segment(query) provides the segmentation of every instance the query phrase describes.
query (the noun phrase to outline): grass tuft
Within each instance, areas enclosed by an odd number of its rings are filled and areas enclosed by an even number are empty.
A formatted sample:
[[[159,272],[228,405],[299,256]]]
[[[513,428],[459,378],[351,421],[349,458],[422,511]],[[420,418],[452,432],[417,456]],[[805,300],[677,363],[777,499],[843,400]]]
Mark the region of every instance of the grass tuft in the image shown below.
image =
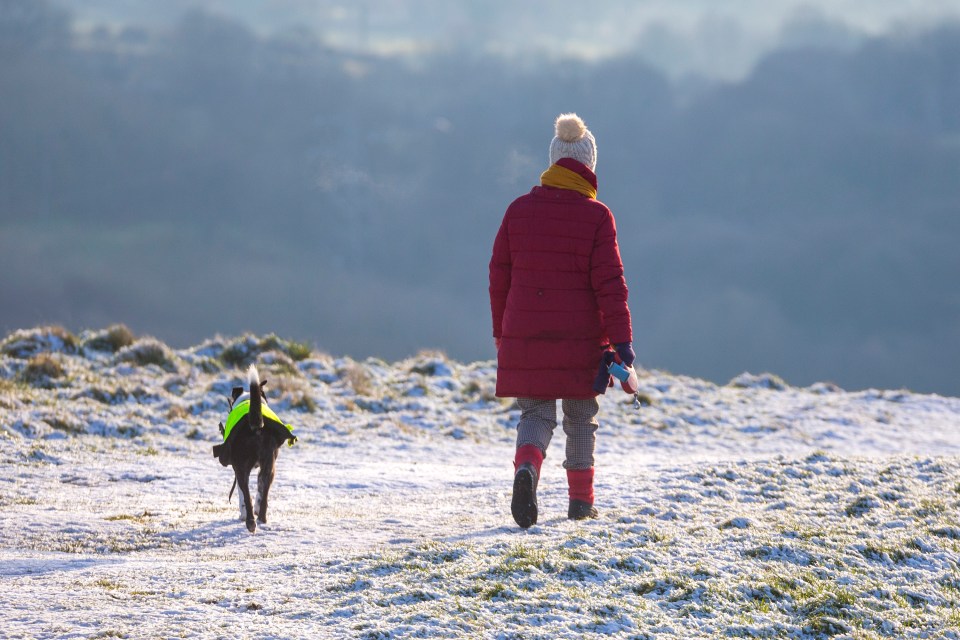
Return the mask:
[[[53,381],[62,377],[65,372],[61,360],[52,354],[48,353],[41,353],[30,359],[26,366],[20,373],[18,377],[20,381],[37,387],[49,388],[53,386]]]
[[[285,355],[295,362],[301,361],[310,357],[313,352],[312,347],[306,343],[284,340],[273,334],[261,338],[248,334],[235,340],[226,346],[220,353],[220,359],[227,367],[244,368],[257,361],[260,355],[274,350]]]
[[[156,365],[167,371],[174,371],[176,367],[174,354],[164,343],[152,338],[144,338],[120,350],[116,356],[117,362],[125,362],[140,366]]]
[[[375,388],[373,377],[365,366],[360,363],[352,362],[343,370],[343,376],[354,393],[359,396],[372,396],[374,392]]]
[[[286,346],[286,353],[296,362],[304,360],[310,357],[313,351],[311,346],[308,344],[294,341],[290,341]]]
[[[131,345],[137,340],[131,330],[125,324],[116,324],[94,334],[84,342],[83,346],[87,349],[116,353],[122,349]]]
[[[61,326],[54,325],[25,330],[18,330],[7,336],[0,344],[0,353],[7,356],[22,359],[30,358],[44,352],[59,352],[69,354],[77,354],[79,346],[79,341],[74,335]]]
[[[859,497],[845,508],[845,514],[849,517],[860,517],[873,510],[881,506],[881,504],[877,498],[868,495]]]

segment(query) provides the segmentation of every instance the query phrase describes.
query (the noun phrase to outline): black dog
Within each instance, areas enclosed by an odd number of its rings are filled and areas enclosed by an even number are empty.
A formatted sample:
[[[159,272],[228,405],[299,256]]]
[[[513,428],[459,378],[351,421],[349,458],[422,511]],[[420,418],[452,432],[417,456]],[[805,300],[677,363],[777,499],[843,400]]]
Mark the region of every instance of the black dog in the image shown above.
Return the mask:
[[[235,476],[234,484],[230,492],[230,499],[235,487],[239,486],[240,516],[251,533],[255,532],[257,525],[253,517],[262,524],[266,522],[269,489],[274,479],[276,461],[280,447],[287,441],[291,447],[297,439],[290,425],[285,425],[267,405],[263,391],[266,380],[261,381],[255,365],[250,365],[248,372],[249,393],[244,393],[243,387],[234,387],[229,401],[230,409],[226,426],[220,422],[220,431],[224,438],[224,443],[213,447],[213,454],[223,466],[233,466]],[[250,472],[258,466],[260,470],[258,476],[256,503],[252,504],[249,488]]]

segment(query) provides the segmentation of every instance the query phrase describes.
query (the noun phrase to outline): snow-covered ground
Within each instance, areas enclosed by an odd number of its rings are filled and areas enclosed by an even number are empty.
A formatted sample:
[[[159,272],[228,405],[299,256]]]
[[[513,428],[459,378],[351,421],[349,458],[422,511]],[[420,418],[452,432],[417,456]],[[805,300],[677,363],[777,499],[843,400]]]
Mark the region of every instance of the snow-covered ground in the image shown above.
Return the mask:
[[[898,391],[843,391],[828,383],[794,389],[771,375],[741,376],[726,386],[658,371],[644,371],[641,390],[652,403],[638,408],[619,389],[602,397],[597,462],[597,521],[567,521],[562,429],[555,436],[540,483],[541,523],[523,532],[509,513],[516,407],[493,397],[495,370],[492,362],[462,364],[431,353],[395,363],[329,357],[274,337],[217,338],[179,352],[148,338],[133,341],[117,328],[73,336],[51,327],[19,331],[0,341],[0,608],[4,638],[613,638],[960,638],[960,400]],[[300,441],[281,451],[268,522],[251,535],[239,520],[236,499],[227,503],[233,473],[211,457],[230,387],[243,381],[245,364],[257,360],[272,409],[295,426]]]

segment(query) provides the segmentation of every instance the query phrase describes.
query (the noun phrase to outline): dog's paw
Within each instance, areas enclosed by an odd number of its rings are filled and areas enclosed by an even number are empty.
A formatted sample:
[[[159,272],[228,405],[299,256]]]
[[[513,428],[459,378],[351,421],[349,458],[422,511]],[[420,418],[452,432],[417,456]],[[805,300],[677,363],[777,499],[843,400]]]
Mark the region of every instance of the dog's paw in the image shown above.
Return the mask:
[[[255,533],[257,528],[257,526],[256,522],[252,519],[248,519],[246,522],[246,526],[249,532],[251,533]]]

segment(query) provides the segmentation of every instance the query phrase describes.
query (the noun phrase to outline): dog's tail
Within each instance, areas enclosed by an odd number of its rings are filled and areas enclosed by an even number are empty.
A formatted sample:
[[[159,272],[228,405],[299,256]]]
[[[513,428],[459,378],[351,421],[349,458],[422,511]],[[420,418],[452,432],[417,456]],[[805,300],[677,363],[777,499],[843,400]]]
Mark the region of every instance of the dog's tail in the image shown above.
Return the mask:
[[[258,430],[263,428],[261,384],[258,371],[255,365],[252,363],[248,369],[248,379],[250,395],[250,406],[248,414],[248,421],[252,429]]]

